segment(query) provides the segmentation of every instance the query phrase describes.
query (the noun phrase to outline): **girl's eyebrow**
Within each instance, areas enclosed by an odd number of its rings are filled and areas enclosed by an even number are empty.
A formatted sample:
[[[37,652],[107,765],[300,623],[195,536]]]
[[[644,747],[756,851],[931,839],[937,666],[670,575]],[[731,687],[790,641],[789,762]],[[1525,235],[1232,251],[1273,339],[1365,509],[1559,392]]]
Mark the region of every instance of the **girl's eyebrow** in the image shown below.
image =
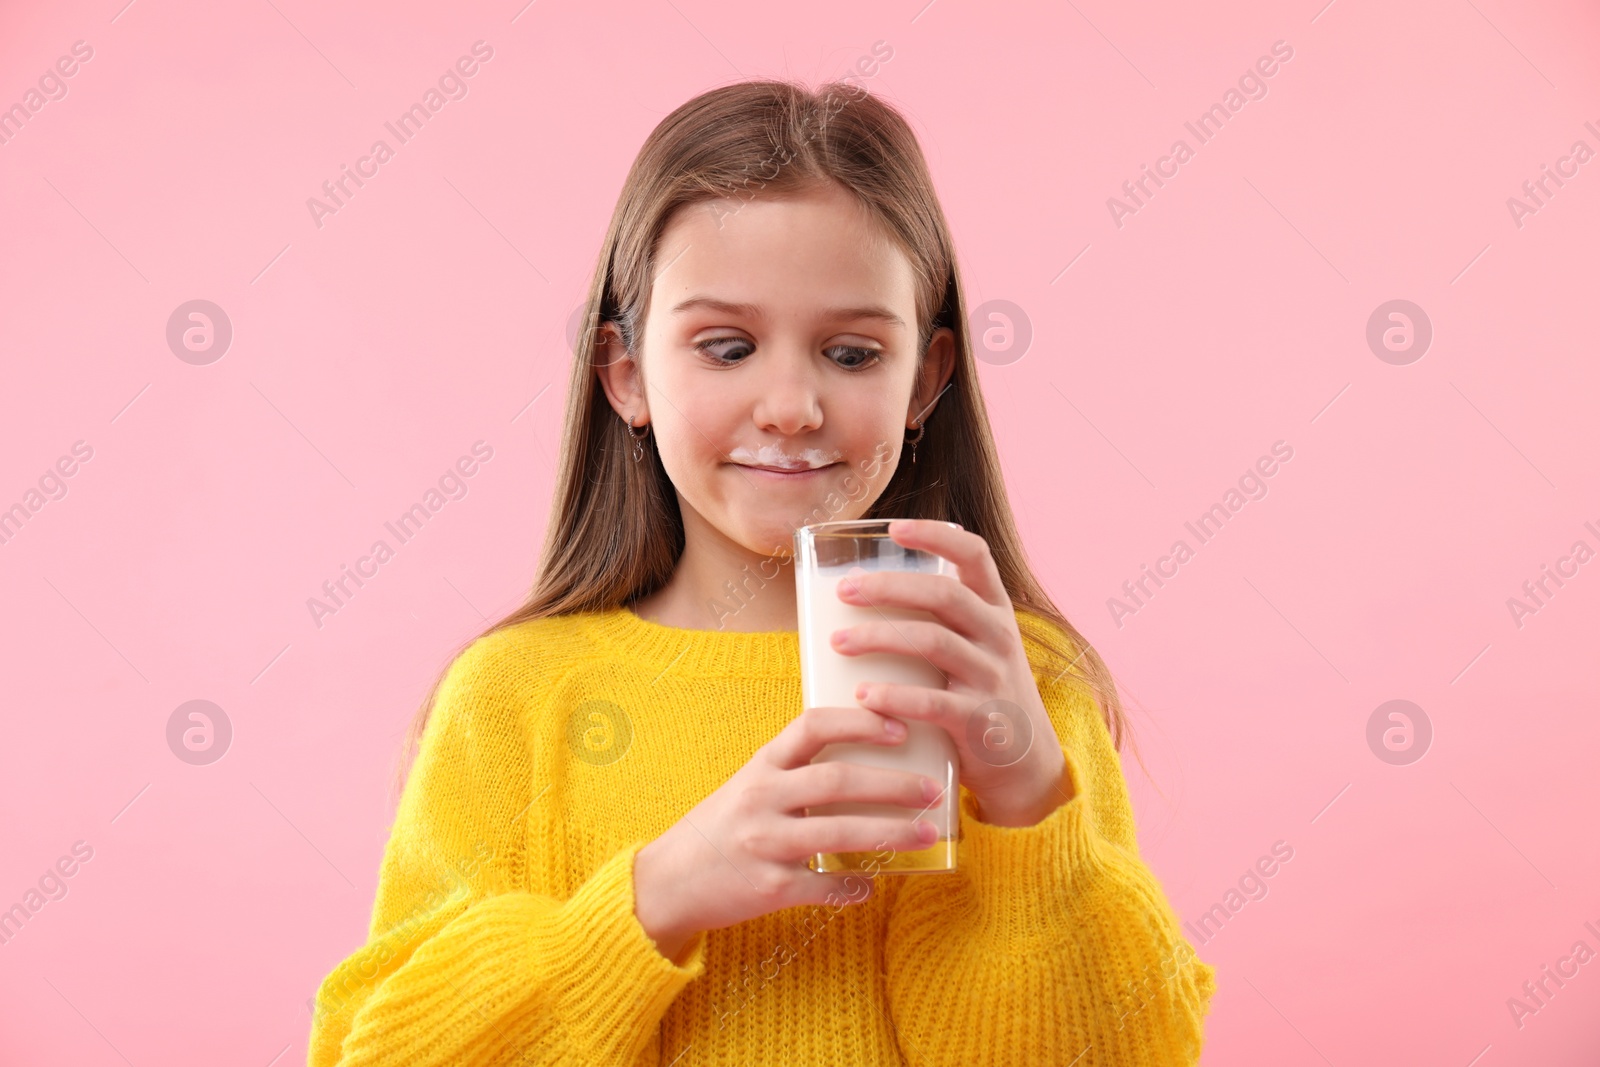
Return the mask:
[[[760,321],[766,319],[762,309],[756,304],[731,302],[707,296],[701,296],[688,299],[675,305],[671,310],[675,314],[698,309],[710,310]],[[819,320],[853,320],[870,319],[880,321],[890,326],[905,329],[905,324],[902,318],[886,308],[874,304],[856,307],[822,309],[815,317]]]

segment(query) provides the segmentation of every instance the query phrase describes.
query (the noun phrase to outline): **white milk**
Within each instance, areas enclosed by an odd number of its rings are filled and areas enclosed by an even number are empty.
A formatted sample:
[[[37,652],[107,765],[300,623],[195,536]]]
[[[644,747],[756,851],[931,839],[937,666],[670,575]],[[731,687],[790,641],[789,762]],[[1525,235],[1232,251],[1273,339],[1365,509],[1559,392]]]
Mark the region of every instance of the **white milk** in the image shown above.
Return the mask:
[[[840,578],[867,574],[861,564],[814,567],[798,589],[798,617],[804,705],[808,708],[826,706],[858,707],[854,689],[862,682],[886,682],[946,689],[945,675],[923,656],[880,653],[845,655],[834,650],[829,636],[836,630],[871,621],[934,620],[930,613],[891,607],[856,606],[840,600],[836,591]],[[939,830],[934,844],[921,850],[896,852],[885,861],[890,851],[818,855],[813,867],[825,873],[859,869],[874,855],[885,873],[955,869],[955,836],[959,833],[957,750],[944,729],[916,720],[898,719],[908,726],[908,738],[899,744],[837,743],[824,746],[812,763],[838,759],[854,763],[910,771],[930,777],[945,788],[942,795],[923,809],[873,803],[839,802],[808,808],[808,815],[885,815],[905,819],[924,818]],[[949,561],[903,556],[875,561],[886,569],[931,571],[936,565],[955,570]],[[907,638],[915,643],[924,639],[907,631]]]

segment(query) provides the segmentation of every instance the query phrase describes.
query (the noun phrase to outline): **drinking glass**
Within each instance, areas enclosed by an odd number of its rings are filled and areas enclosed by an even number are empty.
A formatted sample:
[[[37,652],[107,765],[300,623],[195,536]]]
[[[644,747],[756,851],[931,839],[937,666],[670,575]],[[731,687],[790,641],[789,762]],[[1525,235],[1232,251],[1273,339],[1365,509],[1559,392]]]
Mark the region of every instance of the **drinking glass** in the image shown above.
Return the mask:
[[[897,607],[847,604],[838,597],[839,579],[887,570],[931,574],[960,580],[956,565],[935,553],[898,544],[887,533],[891,519],[832,521],[802,526],[794,532],[798,608],[798,631],[804,707],[856,706],[855,689],[862,682],[898,683],[946,689],[946,676],[923,655],[874,652],[846,656],[834,650],[829,637],[834,631],[867,621],[935,620],[931,613]],[[956,870],[959,833],[958,788],[959,758],[952,739],[942,728],[921,721],[900,719],[908,728],[908,737],[898,744],[834,743],[824,746],[811,763],[839,760],[920,773],[942,784],[941,796],[921,809],[875,803],[841,802],[807,807],[807,815],[885,815],[929,820],[939,831],[934,843],[922,849],[814,854],[809,866],[820,873],[840,873],[875,868],[875,873],[947,872]]]

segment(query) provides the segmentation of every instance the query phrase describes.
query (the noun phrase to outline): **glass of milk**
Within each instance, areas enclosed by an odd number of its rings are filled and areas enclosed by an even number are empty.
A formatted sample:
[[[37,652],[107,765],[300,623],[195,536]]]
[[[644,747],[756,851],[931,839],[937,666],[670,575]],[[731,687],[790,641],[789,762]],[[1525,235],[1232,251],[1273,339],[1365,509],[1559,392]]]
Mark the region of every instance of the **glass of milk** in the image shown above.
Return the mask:
[[[847,656],[832,649],[832,632],[867,621],[935,620],[931,613],[888,606],[857,605],[842,601],[837,593],[839,579],[881,570],[910,571],[959,579],[956,564],[934,553],[897,544],[888,534],[889,519],[832,521],[803,526],[795,530],[795,574],[798,598],[798,632],[804,707],[858,707],[854,691],[861,682],[886,682],[946,689],[946,676],[924,656],[875,652]],[[886,846],[874,852],[816,853],[809,867],[820,872],[916,873],[953,871],[957,868],[959,759],[953,741],[942,728],[915,720],[899,719],[908,727],[908,738],[897,744],[835,743],[825,746],[811,763],[840,760],[919,773],[943,784],[941,796],[921,809],[874,803],[839,802],[807,808],[807,815],[881,815],[930,821],[940,831],[932,846],[905,852]]]

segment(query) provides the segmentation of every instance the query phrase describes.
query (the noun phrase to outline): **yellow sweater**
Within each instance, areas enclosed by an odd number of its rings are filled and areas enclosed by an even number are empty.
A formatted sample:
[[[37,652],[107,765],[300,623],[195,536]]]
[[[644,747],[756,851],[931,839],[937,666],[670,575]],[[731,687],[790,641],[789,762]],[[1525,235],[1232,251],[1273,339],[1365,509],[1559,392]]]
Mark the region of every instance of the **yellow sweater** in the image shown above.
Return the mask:
[[[795,907],[693,937],[679,966],[659,952],[634,915],[633,856],[739,769],[802,708],[797,634],[667,628],[620,608],[526,622],[476,641],[453,662],[442,685],[384,851],[367,943],[336,966],[319,988],[308,1056],[311,1066],[451,1064],[586,1067],[900,1067],[1182,1066],[1197,1063],[1215,975],[1179,933],[1179,922],[1138,852],[1126,787],[1108,731],[1083,682],[1071,674],[1054,681],[1033,638],[1048,622],[1016,613],[1043,701],[1062,742],[1076,795],[1034,826],[1010,828],[981,823],[963,787],[957,873],[880,876],[864,903]]]

